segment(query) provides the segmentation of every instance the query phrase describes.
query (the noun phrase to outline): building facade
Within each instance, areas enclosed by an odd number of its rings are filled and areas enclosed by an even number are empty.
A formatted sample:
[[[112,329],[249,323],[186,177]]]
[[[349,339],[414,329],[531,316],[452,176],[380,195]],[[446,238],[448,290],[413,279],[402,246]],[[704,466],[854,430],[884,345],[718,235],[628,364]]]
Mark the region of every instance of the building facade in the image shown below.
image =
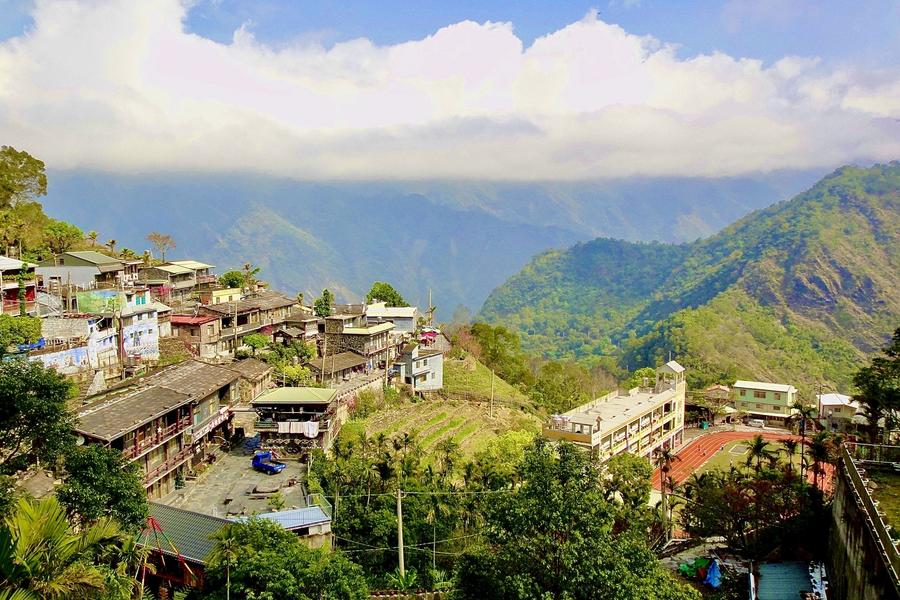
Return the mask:
[[[739,380],[732,386],[733,406],[736,410],[749,414],[751,419],[760,419],[771,425],[785,426],[797,411],[793,406],[797,400],[797,390],[792,385],[775,383]]]
[[[120,260],[95,251],[73,251],[60,254],[50,259],[38,263],[35,272],[43,279],[44,285],[56,289],[71,286],[76,288],[87,289],[102,287],[110,288],[121,287],[125,285],[125,264]]]
[[[851,429],[854,424],[854,419],[861,410],[860,404],[850,396],[835,393],[817,395],[817,413],[819,422],[827,431],[844,433]]]
[[[440,350],[424,347],[416,343],[410,343],[405,346],[395,364],[401,382],[411,386],[414,392],[425,392],[441,390],[443,386],[443,355]]]
[[[310,449],[317,448],[328,451],[348,416],[347,406],[339,403],[336,389],[298,387],[280,387],[264,393],[253,401],[252,405],[258,416],[256,423],[256,431],[260,434],[261,448],[282,451],[290,455],[306,454]]]
[[[567,441],[590,450],[602,461],[624,452],[649,457],[659,448],[675,449],[681,446],[683,438],[686,385],[683,367],[673,360],[657,369],[656,385],[645,388],[634,388],[623,393],[614,392],[559,415],[554,415],[543,424],[542,434],[550,440]]]

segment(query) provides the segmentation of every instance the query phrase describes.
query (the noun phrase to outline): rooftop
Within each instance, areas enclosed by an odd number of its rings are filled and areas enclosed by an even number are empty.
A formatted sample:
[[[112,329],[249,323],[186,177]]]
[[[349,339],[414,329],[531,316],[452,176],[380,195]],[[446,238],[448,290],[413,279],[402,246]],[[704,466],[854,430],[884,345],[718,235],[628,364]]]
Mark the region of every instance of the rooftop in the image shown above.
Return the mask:
[[[90,324],[97,318],[74,318],[48,317],[41,320],[41,335],[48,340],[62,340],[85,339],[89,337],[90,333]]]
[[[627,423],[636,417],[650,411],[673,398],[672,391],[676,388],[668,388],[658,392],[641,392],[635,387],[630,394],[624,395],[615,392],[575,408],[561,415],[567,417],[573,422],[583,424],[594,424],[600,421],[605,429],[615,429]]]
[[[323,388],[299,387],[284,387],[271,390],[264,393],[251,402],[255,405],[278,404],[313,403],[328,404],[334,401],[336,394],[336,390]]]
[[[96,439],[111,441],[138,427],[143,425],[181,406],[188,404],[192,400],[189,395],[163,387],[155,386],[136,390],[130,390],[109,396],[105,396],[81,408],[78,412],[78,424],[75,430]]]
[[[349,351],[327,356],[321,359],[314,360],[309,363],[310,367],[320,372],[324,371],[326,375],[330,375],[335,372],[339,372],[348,369],[364,365],[366,364],[367,358],[353,352]]]
[[[188,274],[192,274],[194,270],[180,265],[174,264],[166,264],[164,265],[157,265],[151,268],[168,273],[175,275]]]
[[[174,324],[195,325],[199,325],[214,321],[215,321],[220,317],[209,315],[191,315],[173,314],[171,317],[171,323]]]
[[[268,291],[264,291],[252,296],[246,297],[234,302],[224,302],[217,304],[211,304],[203,305],[204,309],[214,312],[226,315],[232,315],[236,312],[240,313],[258,310],[269,310],[291,306],[297,303],[296,299],[285,296],[277,292]]]
[[[268,364],[254,358],[249,358],[231,363],[223,366],[228,369],[235,372],[248,379],[255,379],[262,376],[274,368]]]
[[[859,402],[853,400],[853,397],[837,393],[829,393],[817,396],[818,401],[820,402],[822,406],[848,406],[858,408],[859,406]]]
[[[123,264],[122,261],[96,251],[71,251],[62,254],[71,256],[98,265],[111,265],[115,264],[122,268]]]
[[[28,269],[36,266],[35,264],[22,261],[4,256],[0,256],[0,271],[9,271],[11,270],[20,271],[24,264]]]
[[[159,548],[165,553],[172,556],[181,556],[194,562],[204,563],[216,543],[210,538],[231,522],[228,520],[157,503],[151,502],[149,506],[150,515],[158,524],[163,533],[159,537],[151,531],[143,531],[138,538],[138,543],[153,549]],[[171,546],[177,547],[177,552]]]
[[[740,388],[767,391],[788,393],[789,392],[796,392],[796,388],[791,385],[774,383],[737,380],[732,387],[736,388]]]
[[[389,307],[383,302],[378,302],[366,306],[366,313],[367,317],[384,318],[415,318],[418,313],[418,308],[413,306],[405,307]]]
[[[212,269],[216,266],[205,263],[192,260],[180,260],[178,261],[170,261],[166,264],[171,265],[175,265],[186,268],[191,270],[195,270]]]
[[[384,332],[389,331],[396,326],[392,323],[382,323],[375,325],[364,327],[350,327],[344,328],[343,333],[349,335],[372,335]]]
[[[191,360],[186,362],[166,368],[145,378],[142,383],[173,389],[190,396],[194,399],[200,399],[238,379],[239,374],[223,366],[209,364],[196,360]]]
[[[280,525],[287,530],[297,529],[330,522],[331,518],[318,506],[307,506],[309,507],[274,512],[262,513],[255,516],[261,519],[265,519],[270,520]],[[236,521],[245,521],[249,517],[240,517],[233,519]]]

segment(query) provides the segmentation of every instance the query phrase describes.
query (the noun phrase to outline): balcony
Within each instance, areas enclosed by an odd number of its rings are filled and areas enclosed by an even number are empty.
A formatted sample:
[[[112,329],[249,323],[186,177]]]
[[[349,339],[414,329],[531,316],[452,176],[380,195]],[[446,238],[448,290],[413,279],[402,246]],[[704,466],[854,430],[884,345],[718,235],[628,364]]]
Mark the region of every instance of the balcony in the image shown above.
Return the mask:
[[[238,335],[246,333],[250,333],[258,330],[267,325],[272,325],[269,323],[255,322],[257,323],[247,323],[242,325],[238,325],[237,328],[231,327],[221,329],[221,337],[226,338],[230,336]]]
[[[197,275],[196,280],[198,285],[203,284],[212,284],[217,282],[218,278],[214,275]]]
[[[186,446],[176,454],[167,459],[167,460],[147,473],[145,477],[145,485],[148,486],[153,483],[167,473],[176,468],[191,458],[192,450],[191,446]]]
[[[153,448],[167,441],[179,433],[191,426],[191,421],[190,417],[185,417],[180,420],[139,441],[136,445],[123,449],[123,455],[129,460],[133,460],[144,454]]]

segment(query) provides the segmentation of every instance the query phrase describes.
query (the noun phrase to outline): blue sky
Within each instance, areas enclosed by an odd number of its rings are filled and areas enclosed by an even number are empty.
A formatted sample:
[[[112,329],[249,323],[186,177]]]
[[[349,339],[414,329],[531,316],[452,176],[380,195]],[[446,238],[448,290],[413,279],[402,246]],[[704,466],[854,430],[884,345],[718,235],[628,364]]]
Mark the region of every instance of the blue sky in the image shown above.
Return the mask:
[[[512,22],[518,35],[526,43],[575,21],[594,8],[604,21],[618,24],[631,33],[651,36],[681,46],[681,56],[721,51],[733,56],[758,58],[770,62],[787,55],[817,56],[832,62],[851,62],[868,65],[900,64],[900,2],[893,0],[618,0],[596,3],[524,0],[519,2],[488,0],[348,1],[334,0],[200,0],[190,9],[187,27],[196,34],[226,43],[236,29],[246,22],[259,40],[277,45],[303,39],[328,44],[364,36],[379,44],[393,44],[430,35],[439,28],[463,20]],[[17,34],[30,25],[31,0],[0,0],[0,40]]]
[[[584,179],[629,176],[728,176],[790,168],[813,169],[900,158],[900,0],[607,0],[597,4],[551,1],[353,1],[253,0],[0,0],[0,141],[32,150],[59,168],[92,168],[116,171],[191,170],[246,170],[310,179]]]

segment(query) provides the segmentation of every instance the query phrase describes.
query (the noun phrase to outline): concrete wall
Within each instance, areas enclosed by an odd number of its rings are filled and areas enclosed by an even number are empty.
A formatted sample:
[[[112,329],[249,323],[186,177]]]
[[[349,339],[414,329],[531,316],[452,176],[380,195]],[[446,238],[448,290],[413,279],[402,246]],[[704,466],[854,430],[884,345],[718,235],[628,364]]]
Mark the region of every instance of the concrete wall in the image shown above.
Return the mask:
[[[900,600],[900,596],[891,578],[887,561],[872,529],[872,523],[863,507],[863,501],[854,486],[846,465],[842,463],[836,469],[835,491],[832,508],[832,523],[829,542],[828,570],[832,592],[828,597],[837,600]]]

